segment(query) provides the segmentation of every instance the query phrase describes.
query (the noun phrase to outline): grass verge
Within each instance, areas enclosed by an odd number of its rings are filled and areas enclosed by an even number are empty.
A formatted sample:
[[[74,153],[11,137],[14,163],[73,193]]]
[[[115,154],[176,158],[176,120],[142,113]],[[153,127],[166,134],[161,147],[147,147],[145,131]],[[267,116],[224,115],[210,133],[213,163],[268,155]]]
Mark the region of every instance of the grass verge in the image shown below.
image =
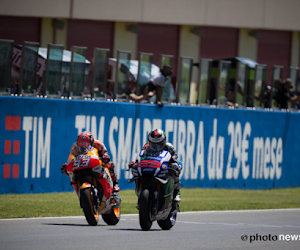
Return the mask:
[[[300,188],[275,189],[267,190],[250,190],[216,189],[201,189],[181,189],[181,197],[180,208],[181,212],[192,211],[231,210],[256,209],[270,209],[293,208],[300,208]],[[18,218],[41,217],[76,216],[82,216],[83,214],[79,204],[79,201],[75,193],[71,192],[65,193],[54,193],[32,194],[18,194],[0,195],[0,218]],[[118,192],[122,200],[121,207],[121,213],[126,214],[139,213],[136,208],[137,202],[137,197],[134,190],[127,190]]]

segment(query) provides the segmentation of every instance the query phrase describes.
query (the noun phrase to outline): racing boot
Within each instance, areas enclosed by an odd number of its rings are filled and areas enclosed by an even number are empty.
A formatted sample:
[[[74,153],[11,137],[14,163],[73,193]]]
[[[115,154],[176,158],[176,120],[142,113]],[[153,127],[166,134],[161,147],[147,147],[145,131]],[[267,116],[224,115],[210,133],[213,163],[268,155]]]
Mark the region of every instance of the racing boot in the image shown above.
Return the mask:
[[[179,180],[177,183],[176,181],[174,187],[174,191],[173,198],[174,196],[173,201],[174,202],[176,202],[177,203],[181,201],[180,192],[180,184],[181,184]]]
[[[120,190],[119,183],[118,185],[117,175],[114,171],[114,163],[110,161],[109,164],[110,167],[109,168],[110,173],[113,183],[113,192],[119,192]]]
[[[113,183],[113,192],[119,192],[120,190],[120,189],[117,178],[117,174],[115,173],[111,173],[111,175]]]
[[[119,192],[120,190],[120,188],[118,182],[114,182],[116,183],[113,183],[113,192]]]
[[[176,183],[175,184],[173,196],[173,199],[171,212],[172,214],[176,212],[177,211],[175,210],[180,211],[179,208],[179,204],[177,204],[181,201],[180,192],[180,181]]]
[[[180,192],[179,188],[178,190],[174,190],[174,197],[173,201],[177,203],[181,201]]]

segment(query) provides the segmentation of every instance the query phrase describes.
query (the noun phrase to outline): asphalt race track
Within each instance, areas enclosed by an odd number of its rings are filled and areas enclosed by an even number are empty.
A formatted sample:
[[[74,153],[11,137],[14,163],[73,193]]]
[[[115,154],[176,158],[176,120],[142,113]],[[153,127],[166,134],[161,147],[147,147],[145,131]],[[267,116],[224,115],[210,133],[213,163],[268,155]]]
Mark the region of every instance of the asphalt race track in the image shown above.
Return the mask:
[[[278,210],[216,211],[179,213],[174,227],[168,231],[161,230],[155,221],[149,231],[145,232],[141,230],[138,219],[138,215],[122,215],[121,221],[115,226],[107,226],[100,217],[97,227],[89,226],[83,216],[75,217],[38,218],[20,219],[0,219],[0,250],[16,249],[20,250],[77,249],[105,249],[110,250],[155,249],[173,249],[177,250],[188,249],[282,249],[300,249],[300,209],[281,209]]]

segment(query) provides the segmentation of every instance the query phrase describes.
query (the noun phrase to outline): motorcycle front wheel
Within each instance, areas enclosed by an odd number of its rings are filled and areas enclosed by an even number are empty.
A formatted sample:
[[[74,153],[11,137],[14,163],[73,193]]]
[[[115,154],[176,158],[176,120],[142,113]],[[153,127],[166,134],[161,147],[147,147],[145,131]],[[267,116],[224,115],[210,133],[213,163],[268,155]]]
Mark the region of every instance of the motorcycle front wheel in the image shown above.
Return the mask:
[[[151,200],[150,193],[148,189],[144,189],[141,193],[140,195],[139,208],[139,220],[141,228],[145,231],[147,231],[151,228],[152,224],[151,215]]]
[[[87,188],[85,189],[81,189],[80,192],[80,203],[85,215],[85,217],[89,225],[96,226],[98,222],[99,215],[98,214],[97,204],[93,197],[94,197],[94,190],[91,188]]]

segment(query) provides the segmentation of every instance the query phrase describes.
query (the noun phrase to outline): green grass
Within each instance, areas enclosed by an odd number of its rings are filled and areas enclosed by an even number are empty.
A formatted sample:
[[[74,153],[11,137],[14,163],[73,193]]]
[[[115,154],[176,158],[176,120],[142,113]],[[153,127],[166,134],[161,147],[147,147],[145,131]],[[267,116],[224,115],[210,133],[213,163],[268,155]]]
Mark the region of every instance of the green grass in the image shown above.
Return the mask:
[[[254,209],[269,209],[292,208],[300,208],[300,188],[291,188],[287,189],[255,190],[210,189],[181,189],[181,197],[180,208],[181,212],[192,211],[231,210]],[[83,214],[79,204],[79,201],[75,193],[71,192],[65,193],[24,194],[0,195],[0,218],[16,218],[39,217],[74,216],[82,216]],[[122,200],[121,207],[122,214],[126,214],[139,213],[136,208],[137,202],[137,197],[134,190],[127,190],[118,192]]]

